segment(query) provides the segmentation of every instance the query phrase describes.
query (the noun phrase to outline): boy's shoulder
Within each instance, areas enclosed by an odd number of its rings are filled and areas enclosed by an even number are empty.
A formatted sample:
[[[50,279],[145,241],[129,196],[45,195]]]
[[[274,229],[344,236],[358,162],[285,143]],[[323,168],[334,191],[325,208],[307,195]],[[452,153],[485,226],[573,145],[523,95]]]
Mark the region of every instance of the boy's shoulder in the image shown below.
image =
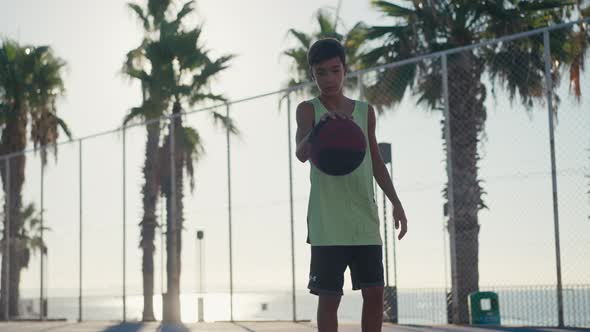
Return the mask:
[[[374,108],[372,104],[366,100],[357,100],[358,103],[365,109],[369,112],[374,112]]]
[[[305,100],[300,102],[297,107],[297,111],[304,111],[313,110],[314,108],[313,103],[313,99],[309,100]]]
[[[296,116],[299,118],[305,118],[312,119],[312,122],[315,116],[315,112],[313,104],[308,100],[299,103],[296,108]]]

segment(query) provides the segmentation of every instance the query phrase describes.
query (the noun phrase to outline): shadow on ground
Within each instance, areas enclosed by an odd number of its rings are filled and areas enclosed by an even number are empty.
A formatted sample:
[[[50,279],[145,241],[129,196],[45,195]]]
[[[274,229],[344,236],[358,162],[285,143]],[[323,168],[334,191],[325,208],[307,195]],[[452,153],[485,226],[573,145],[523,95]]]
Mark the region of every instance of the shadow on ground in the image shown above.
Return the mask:
[[[137,332],[141,330],[145,325],[144,323],[123,323],[116,325],[112,326],[102,331],[103,332]],[[156,332],[188,332],[191,330],[182,324],[171,324],[163,323],[157,328]]]

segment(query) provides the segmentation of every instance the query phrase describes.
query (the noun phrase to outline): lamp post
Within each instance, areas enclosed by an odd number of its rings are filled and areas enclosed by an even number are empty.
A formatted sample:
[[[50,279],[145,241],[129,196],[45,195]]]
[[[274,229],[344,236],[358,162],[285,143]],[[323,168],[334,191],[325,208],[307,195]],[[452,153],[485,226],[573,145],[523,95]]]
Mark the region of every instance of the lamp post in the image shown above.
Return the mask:
[[[198,245],[198,251],[197,255],[198,259],[198,286],[199,284],[198,291],[198,321],[203,323],[204,319],[204,312],[203,289],[204,291],[203,284],[203,244],[202,246],[204,235],[204,231],[200,230],[197,230],[196,234]]]

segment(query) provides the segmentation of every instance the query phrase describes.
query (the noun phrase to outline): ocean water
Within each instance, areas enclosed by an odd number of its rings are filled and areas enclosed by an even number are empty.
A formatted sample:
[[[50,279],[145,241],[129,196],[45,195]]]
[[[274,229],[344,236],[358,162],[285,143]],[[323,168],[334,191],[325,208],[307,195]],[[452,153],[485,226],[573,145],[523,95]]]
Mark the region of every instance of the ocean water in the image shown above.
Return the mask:
[[[202,296],[204,303],[204,321],[226,321],[231,319],[230,309],[233,305],[233,320],[292,320],[294,316],[299,320],[315,320],[317,304],[317,297],[302,291],[296,295],[296,310],[294,314],[292,294],[288,292],[250,293],[234,293],[232,306],[229,293],[181,294],[181,317],[184,322],[193,322],[197,320],[197,299]],[[502,324],[511,325],[552,326],[557,325],[557,304],[555,289],[534,287],[508,288],[485,289],[495,291],[499,294]],[[441,289],[400,289],[398,294],[399,322],[403,324],[446,324],[446,291]],[[590,327],[590,286],[564,290],[564,311],[566,326]],[[118,321],[123,319],[123,296],[85,296],[82,301],[82,320],[109,320]],[[68,320],[77,320],[79,312],[79,301],[77,297],[48,297],[48,318],[64,318]],[[349,322],[360,321],[362,306],[362,298],[359,292],[345,292],[339,310],[339,320]],[[143,297],[139,295],[126,296],[126,319],[132,321],[141,319],[143,303]],[[38,317],[39,299],[24,298],[20,309],[24,317]],[[157,319],[161,319],[162,307],[161,295],[156,295],[154,299],[154,313]]]

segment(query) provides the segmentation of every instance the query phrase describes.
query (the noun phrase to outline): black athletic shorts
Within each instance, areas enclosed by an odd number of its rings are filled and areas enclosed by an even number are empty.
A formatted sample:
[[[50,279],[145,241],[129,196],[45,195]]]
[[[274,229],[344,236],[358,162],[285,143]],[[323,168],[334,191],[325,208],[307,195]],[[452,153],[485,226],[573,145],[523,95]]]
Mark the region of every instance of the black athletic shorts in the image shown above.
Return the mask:
[[[311,293],[317,295],[343,295],[344,273],[348,266],[350,270],[353,290],[384,285],[382,254],[382,246],[378,245],[371,245],[369,246],[311,246],[311,259],[309,280],[308,287]]]

